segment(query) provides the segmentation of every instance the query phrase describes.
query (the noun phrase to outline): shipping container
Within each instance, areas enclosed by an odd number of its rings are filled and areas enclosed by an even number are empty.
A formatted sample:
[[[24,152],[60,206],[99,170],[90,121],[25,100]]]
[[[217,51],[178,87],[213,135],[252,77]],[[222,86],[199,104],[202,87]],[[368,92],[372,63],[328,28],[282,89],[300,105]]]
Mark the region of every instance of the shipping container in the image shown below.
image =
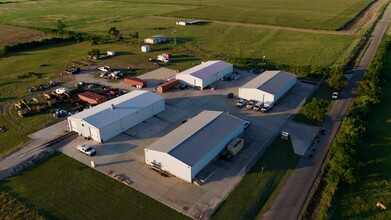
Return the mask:
[[[132,86],[138,88],[143,88],[147,86],[147,82],[143,80],[136,78],[125,78],[124,81],[124,83]]]
[[[162,84],[157,87],[157,91],[160,93],[162,93],[166,92],[171,89],[175,87],[179,86],[179,81],[175,79],[173,80],[171,80],[166,82]]]
[[[90,104],[92,105],[96,105],[107,101],[107,98],[105,96],[95,93],[88,91],[78,94],[78,96],[81,100],[85,101]]]

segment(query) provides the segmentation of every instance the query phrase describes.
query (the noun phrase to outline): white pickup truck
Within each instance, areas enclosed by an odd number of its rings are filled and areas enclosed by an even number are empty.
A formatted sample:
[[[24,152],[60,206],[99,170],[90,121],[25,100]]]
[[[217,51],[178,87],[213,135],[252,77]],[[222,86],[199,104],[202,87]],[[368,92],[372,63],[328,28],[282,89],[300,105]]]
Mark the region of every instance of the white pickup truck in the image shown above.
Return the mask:
[[[84,144],[80,144],[78,145],[77,145],[76,149],[85,154],[89,156],[94,156],[96,153],[95,149],[94,149],[88,145]]]

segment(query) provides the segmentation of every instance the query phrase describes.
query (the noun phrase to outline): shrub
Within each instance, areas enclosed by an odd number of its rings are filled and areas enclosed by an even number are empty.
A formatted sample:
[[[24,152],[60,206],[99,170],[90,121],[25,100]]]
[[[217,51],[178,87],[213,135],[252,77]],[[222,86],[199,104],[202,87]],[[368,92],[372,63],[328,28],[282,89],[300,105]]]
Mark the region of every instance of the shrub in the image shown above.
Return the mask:
[[[327,100],[314,98],[312,100],[303,107],[303,114],[309,119],[316,122],[322,122],[326,114],[328,109],[329,103]]]

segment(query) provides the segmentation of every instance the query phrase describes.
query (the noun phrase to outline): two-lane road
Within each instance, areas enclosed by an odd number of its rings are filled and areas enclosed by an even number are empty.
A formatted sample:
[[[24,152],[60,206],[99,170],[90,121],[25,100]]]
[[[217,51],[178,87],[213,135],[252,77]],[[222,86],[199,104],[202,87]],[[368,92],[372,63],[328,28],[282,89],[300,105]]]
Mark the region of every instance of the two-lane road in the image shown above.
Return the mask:
[[[332,144],[344,118],[355,96],[354,89],[363,78],[365,72],[372,60],[379,44],[387,28],[391,15],[391,7],[388,6],[382,18],[378,23],[373,33],[373,37],[370,38],[370,43],[362,58],[358,67],[349,81],[349,85],[341,92],[339,99],[334,102],[328,113],[326,120],[321,129],[325,129],[326,133],[315,143],[311,146],[306,155],[302,157],[294,171],[268,211],[264,214],[263,218],[267,220],[294,220],[298,219],[304,205],[316,181],[320,174],[321,169],[330,147]]]

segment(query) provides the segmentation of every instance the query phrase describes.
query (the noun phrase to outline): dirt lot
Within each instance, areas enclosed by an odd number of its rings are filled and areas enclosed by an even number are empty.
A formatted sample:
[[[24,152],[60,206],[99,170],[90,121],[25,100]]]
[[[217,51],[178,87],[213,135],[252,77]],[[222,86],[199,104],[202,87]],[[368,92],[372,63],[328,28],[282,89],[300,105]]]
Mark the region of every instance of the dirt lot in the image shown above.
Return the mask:
[[[273,139],[281,130],[285,126],[290,115],[295,113],[305,98],[315,86],[299,82],[281,102],[270,113],[263,113],[251,110],[237,108],[235,104],[238,99],[227,99],[227,94],[233,92],[237,98],[238,88],[256,76],[247,72],[242,72],[242,78],[234,81],[218,81],[216,90],[209,89],[201,91],[191,89],[175,90],[162,94],[166,102],[166,110],[102,144],[91,141],[87,141],[80,137],[65,145],[60,151],[86,164],[93,160],[97,165],[96,169],[106,174],[109,170],[130,181],[130,186],[171,207],[193,218],[198,218],[205,215],[218,206],[242,178],[249,167],[249,161],[257,160],[267,148]],[[201,186],[190,184],[174,177],[164,177],[153,171],[145,162],[144,149],[157,140],[179,126],[184,120],[192,117],[205,109],[212,110],[226,111],[231,114],[251,122],[250,126],[243,135],[246,144],[245,149],[230,161],[216,160],[210,165],[214,171],[207,183]],[[97,155],[91,158],[76,151],[75,146],[80,143],[87,143],[93,146],[97,151]],[[153,72],[140,76],[140,78],[150,79]],[[152,78],[166,78],[170,73],[164,77],[159,74]]]
[[[6,45],[14,45],[18,43],[44,39],[48,37],[49,36],[40,31],[20,27],[5,25],[1,25],[0,28],[0,47],[2,47]]]

